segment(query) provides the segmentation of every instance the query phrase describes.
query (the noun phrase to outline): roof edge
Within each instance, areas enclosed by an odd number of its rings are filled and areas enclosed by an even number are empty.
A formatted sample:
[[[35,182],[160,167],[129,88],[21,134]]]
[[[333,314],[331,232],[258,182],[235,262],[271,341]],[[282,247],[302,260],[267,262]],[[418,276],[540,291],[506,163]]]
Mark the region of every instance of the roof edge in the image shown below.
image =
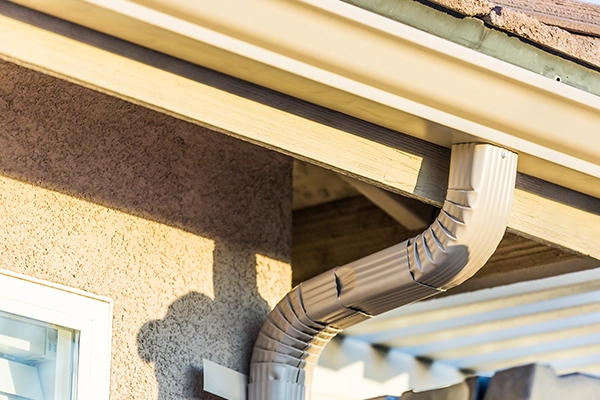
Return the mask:
[[[348,3],[461,45],[565,84],[600,96],[600,47],[592,40],[574,35],[555,26],[548,26],[533,17],[508,7],[496,6],[488,2],[459,2],[451,0],[386,0],[379,3],[365,0],[342,0]],[[514,26],[518,22],[521,29]]]
[[[14,0],[19,3],[182,59],[193,62],[325,107],[447,147],[454,143],[475,141],[493,143],[520,153],[520,171],[600,198],[600,188],[594,184],[600,177],[599,150],[587,145],[600,127],[600,97],[575,89],[456,44],[339,1],[319,1],[309,0],[286,2],[227,0],[207,9],[183,0],[141,0],[135,3],[125,0],[58,0],[51,2],[40,0]],[[514,102],[515,96],[520,97],[519,105]]]

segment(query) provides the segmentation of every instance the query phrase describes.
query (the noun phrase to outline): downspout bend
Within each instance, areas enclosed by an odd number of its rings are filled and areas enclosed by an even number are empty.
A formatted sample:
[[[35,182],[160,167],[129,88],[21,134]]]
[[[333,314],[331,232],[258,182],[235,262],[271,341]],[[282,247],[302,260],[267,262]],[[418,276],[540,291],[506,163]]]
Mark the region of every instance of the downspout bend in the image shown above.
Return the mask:
[[[459,144],[453,146],[451,160],[447,195],[440,213],[432,225],[421,234],[404,242],[361,259],[328,271],[300,284],[284,297],[270,314],[258,335],[251,360],[248,393],[249,400],[309,400],[312,376],[318,358],[325,345],[342,330],[384,312],[437,294],[460,284],[476,273],[495,251],[506,229],[512,204],[516,176],[517,154],[490,144]]]

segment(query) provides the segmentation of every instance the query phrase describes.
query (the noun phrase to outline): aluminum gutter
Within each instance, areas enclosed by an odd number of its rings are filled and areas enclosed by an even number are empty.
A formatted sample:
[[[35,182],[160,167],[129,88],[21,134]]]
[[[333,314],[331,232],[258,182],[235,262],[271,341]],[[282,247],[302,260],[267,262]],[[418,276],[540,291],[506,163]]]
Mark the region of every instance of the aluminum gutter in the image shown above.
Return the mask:
[[[516,175],[517,154],[492,145],[480,144],[460,144],[453,146],[447,195],[442,210],[433,224],[420,235],[364,258],[333,269],[300,284],[284,297],[270,314],[258,335],[251,360],[248,393],[249,400],[298,400],[309,399],[313,371],[319,356],[325,345],[340,331],[377,315],[443,292],[462,283],[476,273],[496,250],[508,223],[512,205]]]
[[[16,2],[130,41],[279,91],[330,108],[448,147],[457,142],[492,142],[520,153],[519,171],[600,198],[600,150],[596,136],[600,128],[600,97],[568,86],[402,24],[341,2],[332,0],[268,1],[225,0],[207,5],[181,0],[86,0],[17,0]]]
[[[348,3],[453,42],[551,79],[596,95],[600,96],[600,65],[589,65],[585,62],[551,48],[546,47],[520,37],[512,36],[499,28],[485,24],[483,19],[487,19],[489,15],[460,15],[456,11],[445,9],[433,3],[427,5],[427,0],[343,0]],[[583,41],[583,38],[573,37],[573,41]],[[490,2],[489,12],[494,12]],[[556,38],[556,43],[562,43],[560,39]],[[517,21],[515,23],[525,23],[525,21]]]

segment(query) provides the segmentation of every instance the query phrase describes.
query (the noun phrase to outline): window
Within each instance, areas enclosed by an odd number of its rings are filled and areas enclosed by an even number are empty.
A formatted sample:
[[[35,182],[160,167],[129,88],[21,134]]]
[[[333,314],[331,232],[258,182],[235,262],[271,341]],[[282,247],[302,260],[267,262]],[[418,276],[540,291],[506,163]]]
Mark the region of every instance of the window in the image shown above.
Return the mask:
[[[49,400],[73,399],[74,388],[76,381],[77,350],[79,343],[79,331],[0,311],[0,391],[7,398],[13,397]]]
[[[43,400],[108,399],[112,302],[106,298],[6,271],[0,269],[0,400],[20,400],[24,399]]]

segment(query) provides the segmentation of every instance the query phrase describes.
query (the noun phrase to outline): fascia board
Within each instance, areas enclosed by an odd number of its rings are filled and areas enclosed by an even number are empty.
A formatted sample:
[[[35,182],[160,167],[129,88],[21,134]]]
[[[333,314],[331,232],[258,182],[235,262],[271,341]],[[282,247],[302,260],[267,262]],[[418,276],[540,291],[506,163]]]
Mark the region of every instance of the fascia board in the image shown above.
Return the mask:
[[[457,142],[474,141],[495,143],[521,153],[519,171],[600,198],[600,148],[596,136],[600,129],[600,98],[402,24],[338,1],[313,1],[225,0],[207,5],[183,0],[58,0],[51,2],[40,0],[15,0],[21,4],[121,38],[279,91],[447,147]]]
[[[324,167],[382,188],[440,206],[444,198],[448,173],[449,151],[439,146],[247,83],[99,33],[36,12],[10,3],[0,1],[0,58],[143,106]],[[597,245],[600,223],[600,199],[585,195],[530,176],[518,174],[513,206],[508,228],[515,233],[600,259],[600,250]]]

